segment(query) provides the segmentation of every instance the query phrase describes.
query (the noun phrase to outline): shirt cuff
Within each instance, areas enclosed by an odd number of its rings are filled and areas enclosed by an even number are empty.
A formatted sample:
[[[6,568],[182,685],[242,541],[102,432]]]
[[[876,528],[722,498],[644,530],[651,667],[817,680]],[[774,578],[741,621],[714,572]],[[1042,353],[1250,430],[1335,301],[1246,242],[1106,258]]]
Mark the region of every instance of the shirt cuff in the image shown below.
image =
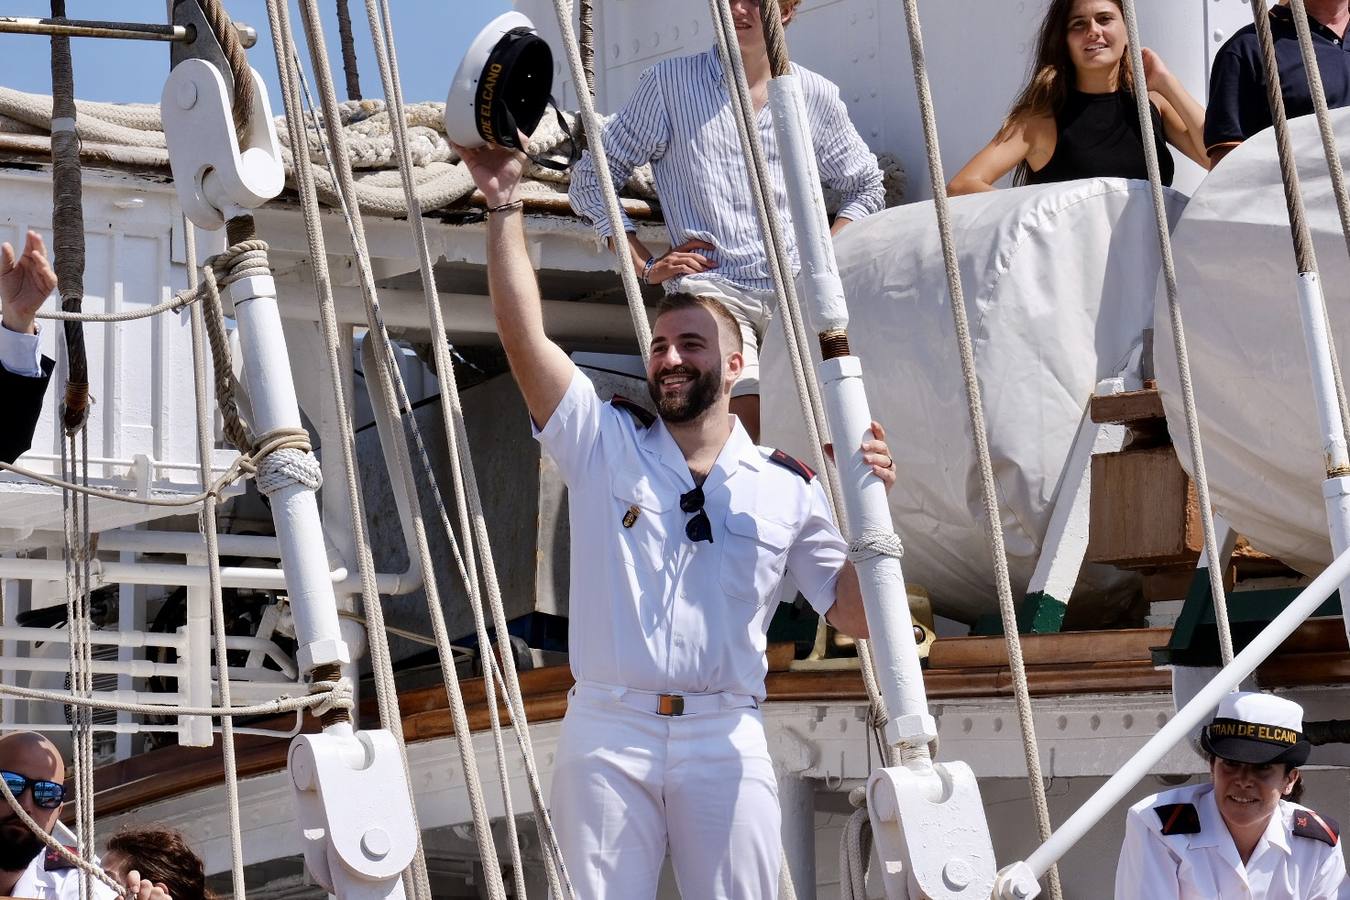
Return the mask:
[[[41,377],[43,373],[41,365],[40,339],[38,334],[25,334],[14,331],[0,324],[0,365],[13,374],[28,377]]]

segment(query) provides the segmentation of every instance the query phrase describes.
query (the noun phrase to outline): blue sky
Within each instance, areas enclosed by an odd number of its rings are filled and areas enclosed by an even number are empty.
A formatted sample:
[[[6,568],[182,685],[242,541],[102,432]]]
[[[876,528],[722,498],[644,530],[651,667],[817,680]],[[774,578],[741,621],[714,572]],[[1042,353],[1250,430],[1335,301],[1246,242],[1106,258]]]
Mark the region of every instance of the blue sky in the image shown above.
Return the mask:
[[[408,100],[444,100],[453,71],[473,35],[492,18],[510,8],[510,0],[395,0],[391,5],[404,94]],[[114,102],[158,102],[169,64],[169,44],[149,42],[77,38],[72,40],[76,96],[80,99]],[[27,35],[0,34],[0,85],[34,93],[50,94],[49,42],[45,38]],[[224,0],[231,17],[251,25],[259,31],[259,43],[249,54],[251,65],[261,73],[268,86],[273,110],[281,112],[276,72],[264,0]],[[165,0],[67,0],[67,15],[72,18],[164,23]],[[352,15],[363,97],[383,97],[363,0],[347,0]],[[324,13],[325,40],[334,60],[333,68],[340,100],[345,98],[334,0],[319,0]],[[0,15],[49,17],[49,0],[2,0]],[[295,0],[291,0],[292,20],[299,42],[304,39]],[[300,54],[308,72],[308,50],[301,45]]]

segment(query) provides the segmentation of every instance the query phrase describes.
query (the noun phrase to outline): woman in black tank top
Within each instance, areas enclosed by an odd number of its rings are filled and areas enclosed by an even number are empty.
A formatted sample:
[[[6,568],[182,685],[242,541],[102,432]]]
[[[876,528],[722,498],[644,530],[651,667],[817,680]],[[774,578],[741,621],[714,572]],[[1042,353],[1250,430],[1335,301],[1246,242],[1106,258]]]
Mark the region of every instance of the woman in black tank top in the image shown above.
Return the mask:
[[[1015,169],[1015,184],[1042,184],[1094,177],[1147,178],[1144,149],[1127,53],[1128,45],[1120,0],[1050,0],[1039,38],[1032,79],[1018,97],[997,136],[953,178],[948,188],[951,196],[995,189],[994,183]],[[1163,183],[1171,184],[1175,165],[1168,143],[1206,169],[1210,166],[1203,144],[1203,109],[1170,72],[1158,55],[1144,48],[1145,69]]]

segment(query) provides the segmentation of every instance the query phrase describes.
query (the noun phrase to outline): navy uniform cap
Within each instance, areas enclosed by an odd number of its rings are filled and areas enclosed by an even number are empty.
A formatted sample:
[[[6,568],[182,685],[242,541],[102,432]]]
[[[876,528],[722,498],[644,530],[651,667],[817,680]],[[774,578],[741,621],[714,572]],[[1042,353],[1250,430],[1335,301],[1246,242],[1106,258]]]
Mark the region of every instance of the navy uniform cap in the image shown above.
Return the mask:
[[[1249,764],[1264,764],[1285,763],[1295,767],[1303,765],[1310,754],[1311,744],[1303,734],[1303,709],[1296,703],[1284,698],[1258,692],[1237,692],[1229,694],[1221,701],[1214,720],[1201,731],[1200,744],[1207,752],[1220,759]]]

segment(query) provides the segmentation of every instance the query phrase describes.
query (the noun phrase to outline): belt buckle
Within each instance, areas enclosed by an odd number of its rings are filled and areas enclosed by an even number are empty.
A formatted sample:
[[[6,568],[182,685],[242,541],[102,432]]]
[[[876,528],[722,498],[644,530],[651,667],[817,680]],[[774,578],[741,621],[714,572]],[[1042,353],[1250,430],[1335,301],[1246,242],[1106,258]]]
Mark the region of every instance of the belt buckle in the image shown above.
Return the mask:
[[[670,717],[684,715],[685,699],[682,695],[662,694],[658,696],[657,714]]]

